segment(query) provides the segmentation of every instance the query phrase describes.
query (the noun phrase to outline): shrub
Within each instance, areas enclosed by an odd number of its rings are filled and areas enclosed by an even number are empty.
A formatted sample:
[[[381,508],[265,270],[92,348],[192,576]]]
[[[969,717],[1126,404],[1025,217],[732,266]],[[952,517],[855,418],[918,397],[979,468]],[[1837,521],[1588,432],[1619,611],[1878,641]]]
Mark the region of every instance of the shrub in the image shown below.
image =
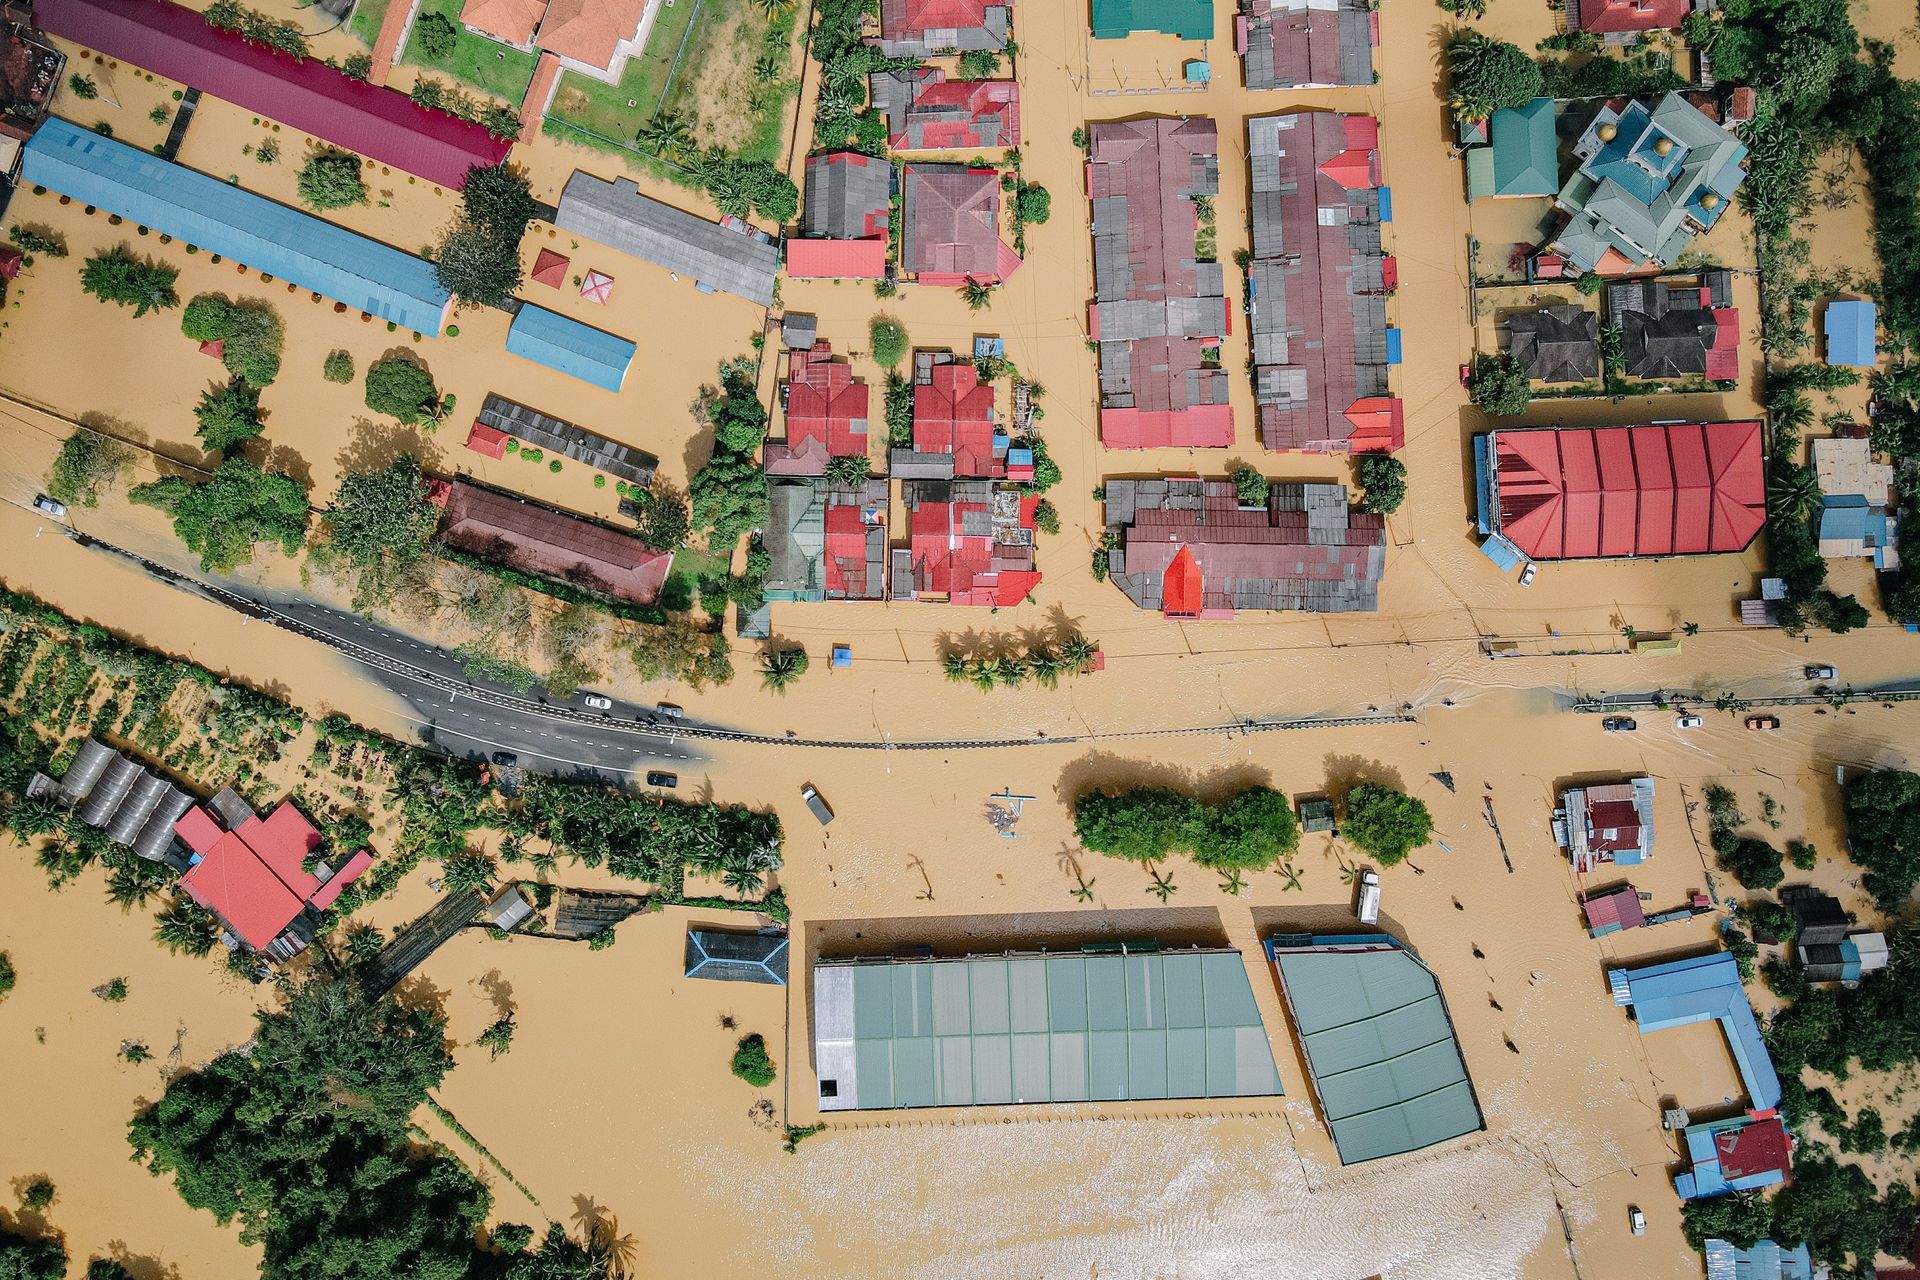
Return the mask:
[[[1589,271],[1581,274],[1575,281],[1575,286],[1579,293],[1586,296],[1591,296],[1599,293],[1603,286],[1603,280],[1597,273]]]
[[[1266,506],[1270,491],[1270,483],[1266,477],[1251,467],[1243,465],[1234,469],[1230,477],[1234,485],[1239,503],[1244,506]]]
[[[1788,842],[1787,851],[1787,860],[1797,869],[1803,871],[1811,871],[1815,869],[1818,857],[1816,848],[1810,843],[1799,839]]]
[[[329,210],[367,203],[367,190],[361,175],[361,160],[357,155],[336,149],[317,150],[310,156],[298,175],[297,190],[303,202],[317,210]]]
[[[617,939],[614,927],[610,926],[590,936],[588,940],[589,951],[598,951],[610,948],[614,945]]]
[[[1450,91],[1450,104],[1463,119],[1483,121],[1502,108],[1518,107],[1540,95],[1542,86],[1542,71],[1521,48],[1471,30],[1458,33],[1445,49]]]
[[[68,505],[97,506],[101,491],[117,483],[134,456],[132,449],[121,442],[81,427],[64,441],[48,475],[47,488],[49,495]]]
[[[0,952],[0,998],[3,998],[13,990],[17,980],[17,973],[11,961],[9,953]]]
[[[607,479],[605,475],[600,473],[596,473],[593,478],[593,484],[596,489],[602,489],[606,487],[607,483]]]
[[[556,458],[549,461],[548,465],[549,471],[556,474],[562,472],[562,463],[560,459]]]
[[[42,1176],[30,1179],[21,1190],[20,1199],[23,1207],[36,1213],[44,1211],[52,1204],[56,1194],[55,1186],[49,1179]]]
[[[409,360],[395,357],[378,361],[368,368],[365,378],[365,402],[368,408],[409,425],[434,418],[439,408],[439,394],[429,370]]]
[[[350,79],[366,83],[370,78],[372,67],[372,59],[370,53],[356,53],[346,58],[341,65],[342,73]]]
[[[23,252],[54,258],[65,258],[68,254],[68,248],[63,235],[49,227],[15,224],[8,229],[8,236]]]
[[[897,319],[886,315],[878,315],[872,318],[869,328],[870,350],[873,359],[883,367],[891,368],[899,363],[907,353],[908,341],[905,329]]]
[[[351,354],[343,349],[336,349],[327,355],[323,363],[323,376],[327,381],[338,384],[348,384],[354,379],[355,365]]]
[[[415,18],[413,36],[418,42],[420,56],[435,62],[444,62],[454,54],[458,45],[458,34],[452,22],[443,14],[436,12],[425,12]]]
[[[1047,189],[1038,184],[1023,184],[1018,190],[1015,200],[1015,217],[1022,222],[1035,225],[1044,224],[1049,220],[1051,211],[1051,197]]]
[[[128,985],[124,977],[114,977],[100,990],[100,998],[109,1003],[122,1003],[128,998]]]
[[[1718,861],[1740,884],[1749,889],[1767,890],[1778,886],[1785,878],[1781,852],[1763,840],[1748,837],[1737,839],[1731,851],[1719,851]]]
[[[1401,791],[1370,783],[1362,783],[1355,786],[1346,796],[1346,816],[1341,826],[1342,834],[1357,847],[1371,854],[1385,866],[1391,866],[1403,860],[1411,850],[1427,842],[1433,832],[1431,816],[1424,802]]]
[[[775,1065],[768,1052],[764,1038],[757,1032],[741,1038],[732,1057],[730,1066],[733,1074],[756,1088],[765,1088],[773,1082],[776,1076]]]
[[[1001,60],[999,52],[988,48],[963,51],[958,60],[958,79],[972,81],[992,79],[1001,70]]]
[[[180,304],[174,286],[178,269],[135,255],[124,243],[103,251],[86,260],[81,273],[82,290],[105,302],[133,307],[136,319],[153,310],[170,309]]]
[[[1035,527],[1038,532],[1051,536],[1059,534],[1060,522],[1057,510],[1049,500],[1043,499],[1036,505],[1034,515]]]
[[[1471,400],[1488,414],[1498,416],[1518,415],[1527,408],[1531,398],[1530,382],[1524,366],[1510,355],[1479,354],[1475,359],[1469,373],[1468,388]]]
[[[98,96],[98,90],[97,83],[90,77],[75,73],[70,76],[67,83],[69,89],[75,97],[85,100],[95,100]]]

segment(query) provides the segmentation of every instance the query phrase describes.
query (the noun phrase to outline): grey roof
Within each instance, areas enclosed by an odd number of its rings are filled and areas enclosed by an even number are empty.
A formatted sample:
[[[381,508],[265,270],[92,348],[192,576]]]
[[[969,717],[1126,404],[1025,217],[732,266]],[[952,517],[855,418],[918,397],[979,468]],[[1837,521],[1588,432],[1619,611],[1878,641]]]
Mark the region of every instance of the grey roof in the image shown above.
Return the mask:
[[[1578,383],[1599,377],[1598,316],[1578,304],[1566,303],[1511,315],[1506,321],[1509,334],[1509,354],[1524,367],[1531,379],[1551,383]]]
[[[1607,287],[1608,318],[1621,332],[1621,361],[1625,375],[1641,378],[1657,378],[1704,374],[1707,366],[1707,352],[1717,336],[1718,323],[1712,310],[1701,306],[1699,285],[1673,286],[1659,279],[1614,283]]]
[[[1011,5],[989,4],[981,6],[981,23],[962,27],[937,27],[922,24],[922,16],[908,0],[884,0],[880,5],[882,36],[866,40],[889,57],[927,58],[951,51],[962,52],[985,49],[1000,50],[1005,48],[1010,32]]]
[[[80,820],[103,830],[111,843],[131,848],[138,856],[150,861],[161,861],[173,846],[173,825],[193,803],[193,798],[174,784],[93,738],[82,741],[66,773],[58,781],[36,773],[28,793],[33,796],[51,795],[53,802],[68,808],[78,806]]]
[[[755,235],[708,221],[641,194],[635,183],[625,177],[610,182],[577,170],[564,187],[554,221],[555,226],[688,277],[705,287],[734,294],[762,306],[770,306],[779,258],[778,246]]]
[[[1836,944],[1845,937],[1852,923],[1839,900],[1810,886],[1793,886],[1780,891],[1780,900],[1793,914],[1796,924],[1795,940],[1804,945]]]
[[[1289,1010],[1306,1052],[1310,1075],[1343,1165],[1414,1151],[1485,1128],[1438,982],[1413,953],[1385,934],[1328,937],[1278,936],[1268,942],[1268,952],[1280,975]]]
[[[1241,0],[1240,9],[1245,25],[1245,45],[1242,60],[1246,86],[1251,89],[1276,89],[1336,85],[1364,85],[1373,83],[1373,14],[1366,0]]]
[[[476,420],[524,442],[531,443],[643,487],[650,485],[659,460],[654,456],[578,426],[550,416],[494,394],[487,395]]]
[[[486,916],[493,927],[510,932],[533,914],[534,906],[520,887],[516,884],[507,886],[486,906]]]
[[[764,577],[764,597],[770,601],[820,601],[830,599],[883,599],[887,531],[883,522],[868,523],[862,532],[860,565],[842,564],[843,582],[859,581],[859,571],[864,568],[865,593],[834,589],[827,563],[826,511],[830,507],[856,506],[886,512],[888,500],[888,481],[876,477],[858,489],[829,483],[824,476],[769,475],[768,480],[769,514],[761,541],[771,563]]]
[[[713,931],[688,930],[685,951],[685,977],[779,985],[786,984],[790,941],[786,935],[757,933],[749,934]]]
[[[854,152],[839,152],[813,156],[807,161],[805,199],[801,228],[802,236],[838,239],[861,239],[885,230],[888,219],[894,166],[888,161]]]
[[[817,340],[817,319],[813,314],[789,313],[782,316],[782,343],[791,350],[811,350]]]
[[[814,1041],[822,1111],[1000,1104],[1280,1095],[1282,1089],[1242,956],[1233,950],[1129,951],[1117,946],[1094,953],[976,955],[952,959],[821,960],[813,973]]]

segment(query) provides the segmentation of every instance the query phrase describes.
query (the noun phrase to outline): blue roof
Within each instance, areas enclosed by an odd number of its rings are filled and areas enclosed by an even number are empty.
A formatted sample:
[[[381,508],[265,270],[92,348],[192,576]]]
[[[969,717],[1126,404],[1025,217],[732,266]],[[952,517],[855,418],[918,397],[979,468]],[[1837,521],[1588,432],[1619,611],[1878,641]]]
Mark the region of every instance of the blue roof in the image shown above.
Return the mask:
[[[689,929],[685,950],[685,977],[748,982],[770,985],[786,985],[789,938],[783,935],[745,934]]]
[[[636,347],[635,343],[533,305],[523,305],[512,320],[506,343],[506,350],[612,392],[619,392]]]
[[[1385,331],[1385,348],[1386,362],[1390,365],[1397,365],[1401,363],[1403,358],[1402,333],[1398,327],[1388,327]]]
[[[1885,547],[1890,541],[1887,514],[1884,509],[1867,507],[1863,495],[1840,495],[1827,501],[1821,509],[1818,537],[1821,541],[1836,540],[1845,541],[1862,540],[1872,547]],[[1850,502],[1841,499],[1855,499]]]
[[[1853,367],[1873,367],[1877,360],[1876,326],[1877,310],[1875,303],[1861,300],[1839,300],[1828,303],[1824,317],[1824,331],[1827,345],[1826,358],[1828,364]]]
[[[418,332],[437,336],[450,296],[428,261],[57,118],[48,119],[25,147],[24,179],[88,204]]]
[[[1525,554],[1514,544],[1503,536],[1498,534],[1493,534],[1486,538],[1480,548],[1483,554],[1499,567],[1503,573],[1508,572],[1526,560]]]
[[[1378,218],[1381,223],[1389,223],[1393,220],[1391,191],[1389,187],[1383,185],[1377,189],[1378,209]]]
[[[1752,1248],[1741,1249],[1724,1240],[1708,1239],[1703,1244],[1708,1280],[1811,1280],[1813,1272],[1810,1251],[1805,1243],[1788,1249],[1768,1239],[1758,1240]]]
[[[1741,982],[1735,958],[1725,951],[1641,968],[1609,970],[1608,979],[1617,989],[1624,985],[1627,1003],[1633,1007],[1642,1034],[1712,1019],[1720,1021],[1753,1110],[1777,1108],[1782,1089]]]

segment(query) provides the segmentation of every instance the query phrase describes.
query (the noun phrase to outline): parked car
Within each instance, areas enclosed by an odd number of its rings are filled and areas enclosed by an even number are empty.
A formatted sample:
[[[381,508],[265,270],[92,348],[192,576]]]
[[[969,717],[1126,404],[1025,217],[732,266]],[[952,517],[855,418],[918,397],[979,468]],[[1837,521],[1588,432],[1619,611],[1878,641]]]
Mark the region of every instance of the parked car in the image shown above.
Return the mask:
[[[606,711],[611,709],[613,704],[611,699],[603,695],[595,694],[586,694],[583,699],[586,706],[591,709]]]
[[[802,796],[812,813],[823,826],[829,824],[835,815],[812,784],[805,784],[801,790]]]
[[[1696,714],[1680,715],[1676,721],[1676,728],[1682,730],[1701,728],[1704,722],[1702,717]]]
[[[1754,731],[1769,732],[1777,730],[1781,724],[1777,717],[1769,715],[1747,717],[1746,724],[1747,730]]]
[[[671,772],[657,771],[651,771],[646,774],[646,784],[651,786],[671,789],[677,787],[677,775]]]
[[[1805,678],[1809,680],[1832,680],[1837,678],[1837,669],[1831,665],[1816,664],[1805,666]]]
[[[1361,923],[1369,925],[1376,924],[1379,916],[1381,897],[1380,878],[1376,871],[1369,869],[1361,875],[1359,890],[1357,916]]]
[[[64,518],[68,512],[66,505],[44,494],[40,494],[33,499],[33,507],[37,510],[56,519]]]
[[[1631,718],[1623,717],[1608,717],[1602,720],[1603,730],[1607,732],[1631,732],[1637,730],[1637,722]]]
[[[1518,583],[1523,587],[1530,587],[1533,583],[1537,574],[1537,564],[1530,561],[1523,570]]]
[[[494,751],[490,758],[493,764],[503,767],[513,767],[517,765],[517,754],[506,751]]]
[[[672,703],[662,702],[656,705],[656,715],[673,720],[680,720],[684,715],[683,707]]]
[[[1640,1236],[1645,1234],[1646,1222],[1644,1214],[1638,1206],[1629,1205],[1629,1217],[1632,1234]]]

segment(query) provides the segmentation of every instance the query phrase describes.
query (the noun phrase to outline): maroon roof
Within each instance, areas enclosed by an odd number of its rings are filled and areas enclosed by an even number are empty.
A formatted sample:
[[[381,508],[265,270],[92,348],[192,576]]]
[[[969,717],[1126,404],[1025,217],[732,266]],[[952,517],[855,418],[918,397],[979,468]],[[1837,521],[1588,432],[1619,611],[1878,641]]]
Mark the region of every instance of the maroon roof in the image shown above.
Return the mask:
[[[972,169],[953,164],[909,165],[904,170],[902,269],[918,275],[921,283],[957,286],[969,278],[986,285],[1001,280],[998,222],[1000,187],[997,173],[991,169]]]
[[[47,32],[261,114],[349,150],[448,187],[461,187],[470,166],[494,166],[505,158],[512,141],[492,138],[483,127],[417,104],[397,91],[353,80],[316,59],[301,60],[207,24],[199,13],[164,0],[38,0],[32,12],[36,24]]]
[[[1785,1172],[1790,1166],[1790,1146],[1788,1136],[1778,1116],[1767,1116],[1736,1129],[1716,1134],[1714,1140],[1723,1176],[1729,1180],[1776,1171]]]
[[[1590,929],[1597,929],[1616,924],[1623,930],[1641,927],[1646,923],[1637,892],[1630,884],[1617,889],[1588,898],[1582,904]]]
[[[588,520],[459,481],[444,483],[444,513],[440,527],[441,540],[458,551],[645,605],[657,600],[671,563],[671,553],[651,550],[637,538]]]
[[[1581,30],[1597,33],[1636,32],[1679,28],[1691,7],[1690,0],[1580,0],[1578,7],[1578,25]]]

